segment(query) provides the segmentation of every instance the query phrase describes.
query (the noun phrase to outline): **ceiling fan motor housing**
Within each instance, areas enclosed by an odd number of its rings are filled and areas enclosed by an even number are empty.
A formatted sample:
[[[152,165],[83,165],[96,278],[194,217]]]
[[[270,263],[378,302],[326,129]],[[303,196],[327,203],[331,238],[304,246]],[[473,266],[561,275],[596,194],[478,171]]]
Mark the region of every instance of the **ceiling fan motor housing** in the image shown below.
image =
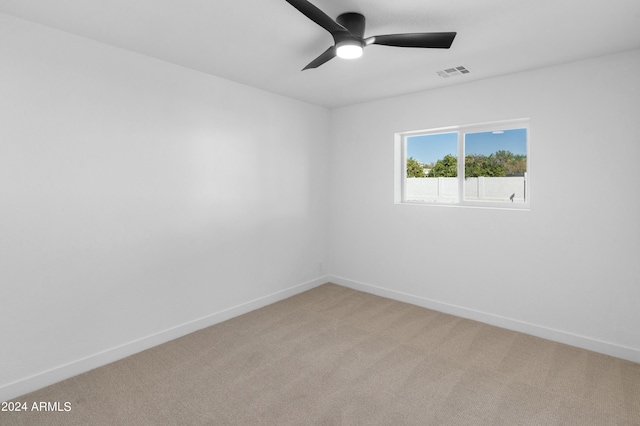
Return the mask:
[[[361,39],[364,37],[365,25],[365,17],[361,14],[353,12],[349,12],[340,15],[336,18],[337,23],[349,30],[352,35]]]

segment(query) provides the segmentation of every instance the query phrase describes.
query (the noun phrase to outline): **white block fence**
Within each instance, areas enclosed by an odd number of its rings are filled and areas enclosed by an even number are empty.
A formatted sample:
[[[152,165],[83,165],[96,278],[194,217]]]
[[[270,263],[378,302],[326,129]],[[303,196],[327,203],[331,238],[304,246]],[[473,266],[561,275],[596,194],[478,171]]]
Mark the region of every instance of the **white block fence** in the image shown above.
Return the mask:
[[[516,176],[514,177],[478,177],[466,178],[464,183],[465,199],[470,200],[503,201],[510,201],[513,196],[513,202],[525,202],[526,176]],[[405,200],[410,201],[455,201],[458,197],[458,177],[439,177],[437,178],[406,178]]]

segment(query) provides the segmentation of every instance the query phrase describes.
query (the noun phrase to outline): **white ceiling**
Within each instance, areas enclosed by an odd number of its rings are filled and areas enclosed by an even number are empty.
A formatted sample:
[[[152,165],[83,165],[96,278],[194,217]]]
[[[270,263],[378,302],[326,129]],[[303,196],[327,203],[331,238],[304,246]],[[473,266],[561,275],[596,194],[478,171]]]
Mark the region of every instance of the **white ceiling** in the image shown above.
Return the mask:
[[[410,32],[453,31],[459,33],[450,49],[419,49],[369,45],[361,59],[347,61],[336,58],[317,69],[301,72],[302,68],[332,44],[330,35],[283,0],[0,0],[0,13],[11,15],[231,80],[322,106],[334,107],[454,84],[628,50],[640,48],[640,0],[634,0],[365,0],[310,0],[313,4],[333,18],[344,12],[360,12],[368,18],[365,36]],[[435,72],[455,66],[465,66],[471,73],[443,79]]]

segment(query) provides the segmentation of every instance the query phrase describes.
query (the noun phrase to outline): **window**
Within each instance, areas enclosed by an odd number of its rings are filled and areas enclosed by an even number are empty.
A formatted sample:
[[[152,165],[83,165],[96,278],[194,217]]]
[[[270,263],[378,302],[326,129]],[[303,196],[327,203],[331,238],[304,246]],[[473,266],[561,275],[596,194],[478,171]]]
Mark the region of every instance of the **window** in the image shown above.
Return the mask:
[[[416,204],[440,204],[519,209],[528,209],[530,196],[529,153],[529,122],[525,119],[407,132],[396,134],[396,172],[395,203]]]

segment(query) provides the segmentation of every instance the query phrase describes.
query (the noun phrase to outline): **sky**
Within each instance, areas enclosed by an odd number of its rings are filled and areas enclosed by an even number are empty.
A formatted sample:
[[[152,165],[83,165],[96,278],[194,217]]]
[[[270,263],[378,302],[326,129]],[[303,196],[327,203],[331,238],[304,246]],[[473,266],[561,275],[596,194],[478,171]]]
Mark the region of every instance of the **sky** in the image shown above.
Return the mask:
[[[490,132],[467,133],[465,137],[465,154],[481,154],[488,155],[499,150],[511,151],[514,154],[526,155],[526,129],[510,129],[498,134]],[[425,135],[411,136],[407,138],[407,158],[412,157],[422,163],[427,164],[442,159],[445,155],[449,154],[457,156],[457,132],[450,133],[430,134]]]

